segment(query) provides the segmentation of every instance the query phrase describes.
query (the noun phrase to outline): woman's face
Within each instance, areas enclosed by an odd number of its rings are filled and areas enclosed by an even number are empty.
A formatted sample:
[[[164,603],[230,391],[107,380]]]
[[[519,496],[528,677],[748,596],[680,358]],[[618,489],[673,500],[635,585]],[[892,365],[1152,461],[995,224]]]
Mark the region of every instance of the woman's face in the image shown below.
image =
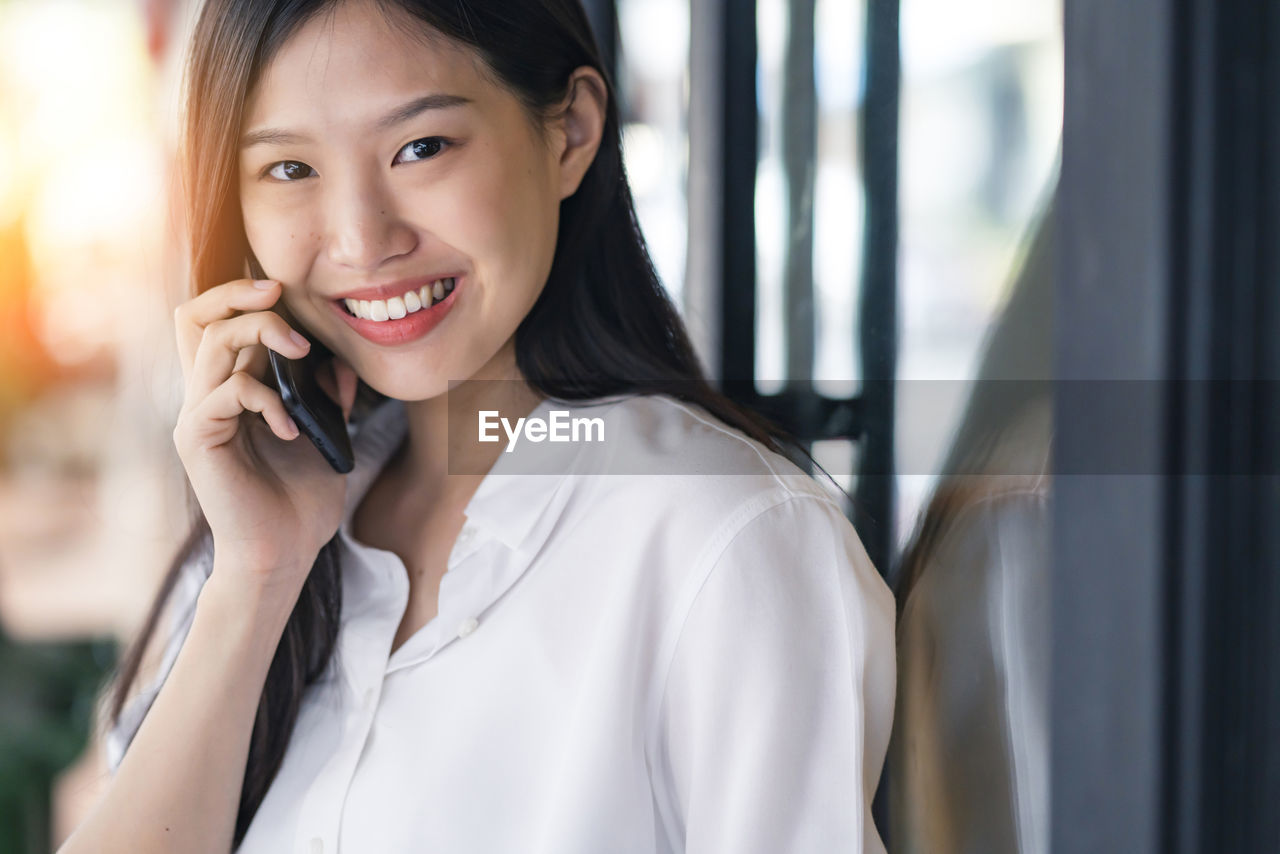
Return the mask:
[[[544,137],[514,96],[487,77],[473,54],[439,38],[424,38],[421,23],[386,15],[369,0],[352,0],[314,18],[295,33],[268,65],[247,102],[242,129],[239,180],[243,219],[250,246],[267,276],[283,283],[283,300],[299,321],[383,394],[406,401],[435,397],[460,380],[511,376],[514,331],[538,297],[550,271],[556,242],[560,200],[575,191],[595,152],[600,130],[572,118],[547,124]]]

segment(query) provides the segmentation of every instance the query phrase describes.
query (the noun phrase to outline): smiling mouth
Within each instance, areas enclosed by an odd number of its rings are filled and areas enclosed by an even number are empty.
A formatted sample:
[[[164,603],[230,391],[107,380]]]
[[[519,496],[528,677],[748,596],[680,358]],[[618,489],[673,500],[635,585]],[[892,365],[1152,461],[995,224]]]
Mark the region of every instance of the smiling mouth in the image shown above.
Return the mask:
[[[364,300],[346,299],[339,301],[347,313],[355,317],[376,322],[396,320],[430,307],[446,298],[453,290],[456,283],[454,277],[448,277],[416,289],[407,291],[400,296],[382,300]]]

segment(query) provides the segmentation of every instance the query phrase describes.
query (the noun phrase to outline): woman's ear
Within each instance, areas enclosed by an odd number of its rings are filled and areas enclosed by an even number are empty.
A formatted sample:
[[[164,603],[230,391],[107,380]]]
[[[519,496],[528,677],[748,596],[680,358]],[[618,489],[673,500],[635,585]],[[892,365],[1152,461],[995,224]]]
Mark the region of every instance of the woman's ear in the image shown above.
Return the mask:
[[[605,122],[608,94],[602,75],[589,65],[574,70],[570,77],[566,100],[558,121],[564,144],[559,157],[559,197],[564,199],[576,192],[600,145]]]

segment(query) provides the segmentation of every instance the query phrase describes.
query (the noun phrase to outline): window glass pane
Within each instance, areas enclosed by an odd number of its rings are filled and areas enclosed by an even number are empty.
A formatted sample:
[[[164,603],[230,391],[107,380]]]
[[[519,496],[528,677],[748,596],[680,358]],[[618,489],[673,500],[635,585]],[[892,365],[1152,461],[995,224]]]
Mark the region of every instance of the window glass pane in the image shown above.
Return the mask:
[[[980,0],[960,5],[934,0],[904,0],[900,8],[902,73],[899,138],[899,340],[895,427],[899,537],[905,548],[894,574],[899,610],[897,626],[898,698],[888,771],[890,836],[901,851],[980,850],[1048,851],[1050,519],[1052,476],[1047,477],[1053,403],[1045,391],[1049,378],[1053,271],[1048,243],[1031,244],[1041,213],[1055,182],[1062,109],[1061,0]]]
[[[781,389],[787,376],[784,325],[784,272],[789,213],[787,182],[782,159],[783,133],[784,66],[789,28],[787,3],[783,0],[757,0],[757,39],[759,134],[759,157],[755,193],[757,294],[756,315],[756,386],[763,394],[775,393]]]
[[[907,537],[922,500],[928,494],[968,392],[987,325],[1005,299],[1009,279],[1032,220],[1054,178],[1062,111],[1062,62],[1059,0],[985,0],[961,5],[935,0],[904,0],[901,9],[902,80],[900,129],[899,376],[904,380],[897,413],[900,536]]]
[[[860,372],[857,343],[858,295],[861,262],[864,202],[861,168],[858,156],[857,108],[864,55],[864,3],[847,0],[817,0],[815,22],[815,62],[818,120],[815,202],[814,263],[816,314],[816,385],[820,392],[837,398],[855,394]]]

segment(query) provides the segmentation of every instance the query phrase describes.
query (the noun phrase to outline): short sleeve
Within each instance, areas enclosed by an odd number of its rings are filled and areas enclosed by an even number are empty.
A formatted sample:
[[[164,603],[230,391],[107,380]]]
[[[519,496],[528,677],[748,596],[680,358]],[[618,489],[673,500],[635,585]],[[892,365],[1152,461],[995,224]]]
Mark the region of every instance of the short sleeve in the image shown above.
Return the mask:
[[[773,505],[743,525],[706,572],[682,626],[668,672],[657,727],[655,794],[675,850],[699,854],[778,854],[782,852],[884,852],[871,816],[871,805],[887,748],[895,697],[894,604],[891,592],[872,566],[852,526],[832,501],[804,494]]]
[[[208,538],[201,539],[179,569],[179,577],[165,610],[167,617],[157,626],[157,632],[163,632],[166,637],[163,653],[155,674],[140,691],[135,691],[125,703],[116,721],[109,721],[103,737],[103,742],[108,770],[114,776],[128,747],[173,667],[182,645],[192,625],[199,593],[212,571],[212,548]]]

